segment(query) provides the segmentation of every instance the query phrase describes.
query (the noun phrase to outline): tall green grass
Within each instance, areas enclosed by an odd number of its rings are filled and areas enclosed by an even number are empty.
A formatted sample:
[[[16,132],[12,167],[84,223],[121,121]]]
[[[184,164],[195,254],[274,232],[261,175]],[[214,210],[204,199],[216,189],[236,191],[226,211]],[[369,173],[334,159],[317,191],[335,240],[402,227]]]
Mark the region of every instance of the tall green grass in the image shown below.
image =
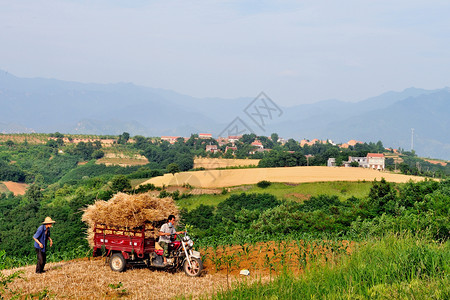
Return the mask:
[[[383,238],[369,241],[360,244],[351,256],[344,256],[335,264],[329,264],[318,263],[314,264],[299,277],[289,274],[285,274],[266,284],[258,283],[250,285],[245,283],[237,284],[233,289],[221,291],[213,296],[214,299],[450,299],[450,242],[437,243],[427,238],[415,236],[408,234],[391,234]]]

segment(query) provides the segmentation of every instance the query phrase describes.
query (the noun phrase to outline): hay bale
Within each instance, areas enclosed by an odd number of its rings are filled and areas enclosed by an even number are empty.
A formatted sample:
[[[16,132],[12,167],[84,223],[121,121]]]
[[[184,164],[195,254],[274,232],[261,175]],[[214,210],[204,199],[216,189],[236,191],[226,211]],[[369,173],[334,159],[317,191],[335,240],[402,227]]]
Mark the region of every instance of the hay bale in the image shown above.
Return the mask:
[[[94,227],[122,230],[141,228],[145,225],[145,236],[149,238],[158,236],[158,231],[157,227],[163,222],[172,214],[178,219],[179,211],[173,199],[169,198],[156,198],[147,193],[131,195],[123,193],[118,193],[107,201],[99,200],[85,209],[82,217],[82,221],[86,222],[89,226],[87,237],[90,245],[93,246],[94,232]]]

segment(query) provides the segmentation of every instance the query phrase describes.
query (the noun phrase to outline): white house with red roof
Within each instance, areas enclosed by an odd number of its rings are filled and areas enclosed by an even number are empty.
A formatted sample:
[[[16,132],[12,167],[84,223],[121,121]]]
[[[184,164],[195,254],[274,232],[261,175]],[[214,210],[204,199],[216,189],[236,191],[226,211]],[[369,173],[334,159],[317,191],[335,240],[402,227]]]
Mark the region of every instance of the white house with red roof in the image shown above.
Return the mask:
[[[366,157],[367,157],[367,167],[370,168],[378,170],[384,170],[385,168],[385,158],[384,154],[380,153],[368,153]]]
[[[256,140],[250,144],[255,147],[260,149],[264,149],[263,145],[262,144],[259,140]]]
[[[210,139],[212,138],[212,134],[206,133],[199,133],[199,135],[198,135],[200,139]]]
[[[239,136],[228,136],[228,141],[232,143],[233,144],[238,141],[239,141],[240,138],[242,138],[242,135],[237,135]]]

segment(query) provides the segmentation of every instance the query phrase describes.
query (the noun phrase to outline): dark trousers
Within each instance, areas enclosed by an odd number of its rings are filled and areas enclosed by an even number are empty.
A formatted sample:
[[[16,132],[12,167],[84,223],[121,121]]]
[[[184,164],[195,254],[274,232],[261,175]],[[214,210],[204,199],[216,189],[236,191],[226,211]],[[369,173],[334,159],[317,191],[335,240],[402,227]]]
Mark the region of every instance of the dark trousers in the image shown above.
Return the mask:
[[[46,252],[43,252],[42,249],[35,248],[37,254],[37,258],[36,273],[43,273],[44,271],[44,267],[46,263]]]

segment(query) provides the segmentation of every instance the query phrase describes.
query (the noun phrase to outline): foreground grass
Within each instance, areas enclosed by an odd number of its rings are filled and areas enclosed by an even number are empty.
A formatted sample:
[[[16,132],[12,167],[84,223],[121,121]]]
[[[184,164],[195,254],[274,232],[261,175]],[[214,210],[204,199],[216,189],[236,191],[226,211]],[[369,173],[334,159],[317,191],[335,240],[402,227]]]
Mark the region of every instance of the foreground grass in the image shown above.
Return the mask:
[[[340,182],[319,182],[294,184],[278,183],[272,183],[268,188],[260,188],[255,185],[250,185],[236,188],[224,195],[220,194],[214,195],[195,195],[185,199],[178,200],[177,203],[181,208],[185,208],[188,210],[194,209],[202,204],[216,206],[221,202],[228,198],[232,194],[239,194],[243,192],[252,193],[270,193],[280,199],[285,199],[297,201],[302,201],[307,199],[311,196],[324,195],[337,195],[342,201],[352,197],[362,198],[367,196],[373,183],[364,181],[354,182],[338,181]]]
[[[408,234],[392,235],[376,240],[361,243],[351,256],[344,256],[335,264],[315,264],[305,271],[304,275],[297,277],[291,274],[285,274],[279,277],[272,282],[264,284],[260,283],[251,285],[244,283],[238,284],[231,290],[219,292],[211,298],[216,299],[450,299],[450,242],[439,244],[425,238],[414,237]]]

